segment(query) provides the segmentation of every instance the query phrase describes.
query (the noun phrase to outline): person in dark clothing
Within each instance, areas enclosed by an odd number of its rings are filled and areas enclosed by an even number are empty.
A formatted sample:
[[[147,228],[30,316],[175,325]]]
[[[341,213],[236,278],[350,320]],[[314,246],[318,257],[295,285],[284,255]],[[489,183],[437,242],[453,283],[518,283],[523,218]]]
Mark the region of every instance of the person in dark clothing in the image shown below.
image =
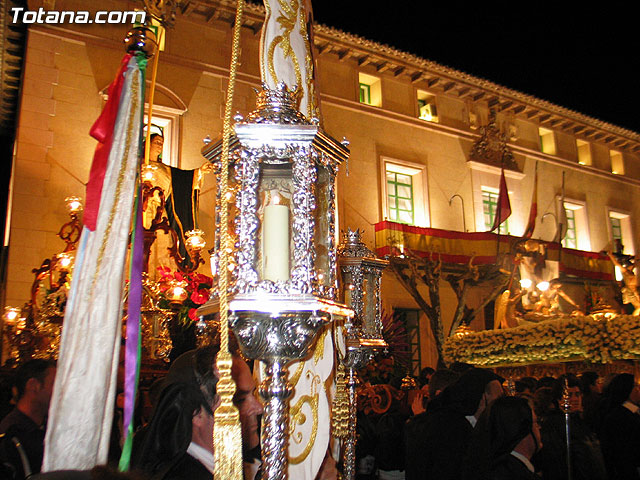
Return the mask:
[[[640,465],[640,410],[640,387],[635,382],[634,376],[630,374],[620,374],[613,378],[603,393],[600,415],[601,420],[598,431],[602,447],[602,451],[610,480],[636,480],[640,479],[639,469]]]
[[[525,393],[530,395],[534,395],[537,385],[537,380],[532,377],[524,377],[516,380],[515,384],[515,388],[516,394],[520,394]]]
[[[478,418],[490,403],[503,394],[500,378],[488,370],[473,368],[462,374],[458,381],[448,387],[439,395],[430,402],[425,413],[414,417],[406,429],[406,480],[422,479],[459,480],[470,437]]]
[[[19,367],[16,373],[16,385],[18,396],[16,407],[0,422],[0,461],[9,479],[22,479],[40,471],[44,452],[44,443],[47,415],[52,394],[56,371],[55,363],[47,360],[38,359],[29,361]]]
[[[592,430],[595,430],[595,421],[598,407],[602,394],[602,379],[595,371],[589,371],[583,373],[580,377],[581,389],[583,396],[583,419]]]
[[[572,475],[573,480],[606,480],[607,476],[599,442],[596,436],[586,424],[582,417],[582,394],[579,381],[574,375],[564,375],[558,378],[552,389],[552,405],[550,411],[541,419],[542,427],[542,441],[545,446],[534,458],[533,462],[541,472],[543,480],[563,480],[568,477],[567,468],[567,457],[565,413],[561,407],[563,400],[566,378],[570,417],[570,436]]]
[[[421,388],[429,384],[430,379],[432,375],[433,375],[435,371],[432,367],[426,367],[421,370],[419,375],[418,378],[419,387]]]
[[[141,430],[134,440],[134,450],[132,456],[132,469],[144,472],[154,480],[210,480],[213,472],[213,447],[212,443],[213,413],[220,400],[216,393],[217,375],[214,366],[215,357],[218,351],[218,346],[210,346],[186,352],[174,361],[168,373],[152,419],[147,428]],[[258,446],[257,417],[263,409],[253,394],[255,387],[248,365],[239,357],[234,356],[232,374],[237,388],[234,401],[240,413],[243,435],[243,442],[248,451]]]
[[[378,479],[397,478],[405,470],[404,445],[404,428],[409,415],[406,405],[406,397],[399,401],[394,400],[388,411],[379,418],[376,425],[376,434],[377,442],[374,455],[378,469]]]
[[[538,479],[530,461],[535,452],[542,446],[539,429],[535,415],[526,399],[517,397],[503,397],[498,399],[491,405],[487,414],[487,427],[489,450],[489,463],[487,480],[531,480]]]

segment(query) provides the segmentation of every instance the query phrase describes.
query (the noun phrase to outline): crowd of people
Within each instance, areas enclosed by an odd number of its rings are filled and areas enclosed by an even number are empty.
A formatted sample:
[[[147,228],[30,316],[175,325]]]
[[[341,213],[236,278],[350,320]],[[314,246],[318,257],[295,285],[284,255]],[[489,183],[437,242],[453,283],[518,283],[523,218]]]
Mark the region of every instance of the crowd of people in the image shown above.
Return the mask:
[[[624,373],[602,378],[593,372],[537,379],[530,377],[507,381],[489,370],[458,364],[452,369],[424,370],[419,378],[422,388],[398,395],[384,412],[359,411],[357,457],[359,479],[524,480],[640,480],[640,388],[631,374]],[[167,374],[156,387],[153,415],[140,425],[134,438],[130,473],[123,474],[101,466],[87,472],[51,472],[38,474],[43,460],[46,418],[55,378],[55,362],[35,360],[24,363],[15,371],[11,405],[4,396],[0,412],[0,479],[151,479],[156,480],[211,479],[214,468],[212,437],[214,411],[220,400],[215,391],[218,378],[215,366],[216,346],[210,346],[187,352],[173,362]],[[242,429],[245,479],[261,479],[259,424],[262,407],[255,394],[255,384],[249,365],[239,356],[234,356],[232,372],[237,388],[234,402],[239,410]],[[318,478],[323,479],[339,478],[336,461],[325,461]],[[119,453],[117,434],[115,450]]]
[[[0,423],[0,479],[19,480],[28,478],[45,480],[100,479],[198,480],[212,478],[214,463],[212,438],[213,424],[213,413],[220,400],[216,393],[218,375],[214,365],[218,347],[210,346],[186,352],[174,360],[165,378],[161,380],[150,420],[139,427],[134,437],[131,459],[131,472],[127,474],[116,473],[116,467],[122,439],[117,433],[108,457],[113,461],[112,468],[99,467],[87,472],[73,471],[40,473],[43,457],[47,414],[55,376],[55,364],[44,360],[30,360],[16,370],[13,383],[13,407]],[[233,356],[232,375],[237,387],[234,402],[239,411],[242,430],[245,479],[259,478],[260,456],[258,418],[262,413],[262,405],[254,394],[255,384],[249,365],[238,355]]]
[[[594,372],[586,372],[579,376],[568,374],[559,377],[504,379],[489,370],[458,364],[452,369],[428,370],[421,374],[423,385],[419,392],[407,391],[397,397],[383,414],[359,413],[358,476],[359,480],[420,480],[427,479],[450,480],[517,480],[521,479],[564,480],[640,480],[640,388],[631,374],[624,373],[601,378]],[[567,422],[569,427],[569,441],[567,445]]]

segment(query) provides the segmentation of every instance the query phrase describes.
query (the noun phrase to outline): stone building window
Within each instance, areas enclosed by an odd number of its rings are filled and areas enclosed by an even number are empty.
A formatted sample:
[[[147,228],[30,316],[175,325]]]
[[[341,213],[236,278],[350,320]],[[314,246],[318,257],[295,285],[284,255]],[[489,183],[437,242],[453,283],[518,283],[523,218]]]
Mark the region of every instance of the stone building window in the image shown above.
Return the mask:
[[[565,211],[567,220],[567,227],[565,235],[561,242],[562,246],[566,248],[578,249],[589,252],[591,248],[586,211],[586,205],[584,201],[569,199],[565,199],[563,207]],[[560,208],[560,198],[557,196],[558,208]]]
[[[611,171],[613,174],[624,175],[625,171],[623,156],[621,152],[612,150],[610,152],[611,167]]]
[[[609,221],[609,230],[613,251],[627,255],[635,255],[635,251],[630,214],[623,212],[609,209],[608,213]],[[618,266],[615,269],[616,280],[622,281],[622,274]],[[622,245],[622,251],[620,252],[620,245]]]
[[[565,207],[565,211],[567,220],[567,228],[566,233],[562,241],[562,246],[565,248],[577,249],[577,235],[575,217],[575,210],[569,209]]]
[[[369,105],[380,107],[382,106],[381,83],[380,78],[363,73],[359,73],[359,102]]]
[[[554,132],[543,127],[539,127],[540,148],[542,152],[551,155],[556,155],[556,146]]]
[[[387,181],[387,197],[389,213],[389,219],[395,222],[410,224],[414,223],[413,177],[409,174],[396,172],[388,169],[386,173]]]
[[[635,254],[630,217],[628,213],[609,209],[609,215],[610,237],[612,241],[614,251],[616,248],[616,242],[618,241],[625,247],[622,253],[631,255]]]
[[[382,157],[382,176],[384,180],[382,185],[383,195],[383,215],[385,219],[395,222],[424,227],[429,227],[429,221],[427,199],[426,166],[398,160]]]
[[[582,140],[576,139],[576,143],[578,155],[578,163],[582,165],[591,165],[592,163],[590,143]]]
[[[418,90],[417,95],[418,113],[418,117],[423,120],[437,123],[439,121],[437,109],[436,104],[436,97],[426,92],[427,91]]]

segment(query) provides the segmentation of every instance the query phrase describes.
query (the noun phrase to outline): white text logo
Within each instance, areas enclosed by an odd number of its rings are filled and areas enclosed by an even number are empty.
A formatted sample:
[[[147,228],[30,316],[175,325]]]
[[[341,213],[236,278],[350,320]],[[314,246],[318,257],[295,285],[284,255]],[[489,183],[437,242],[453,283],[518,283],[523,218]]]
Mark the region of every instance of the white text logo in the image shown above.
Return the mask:
[[[145,11],[97,11],[94,15],[87,11],[45,11],[42,7],[35,11],[28,10],[16,7],[11,9],[13,23],[21,22],[25,24],[61,24],[65,23],[86,24],[111,24],[144,23],[146,15]]]

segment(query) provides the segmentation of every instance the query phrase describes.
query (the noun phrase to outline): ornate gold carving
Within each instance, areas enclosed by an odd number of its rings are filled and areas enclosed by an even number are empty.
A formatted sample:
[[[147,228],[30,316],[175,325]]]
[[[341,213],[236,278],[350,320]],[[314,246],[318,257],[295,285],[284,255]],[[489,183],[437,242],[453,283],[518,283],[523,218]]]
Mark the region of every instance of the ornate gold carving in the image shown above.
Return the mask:
[[[299,361],[298,364],[296,371],[290,378],[290,380],[289,380],[292,385],[296,386],[303,372],[305,364],[305,361]]]
[[[307,32],[307,13],[303,5],[300,9],[299,18],[300,16],[300,33],[303,39],[305,47],[305,63],[307,75],[306,79],[306,83],[308,98],[307,111],[301,112],[309,119],[314,118],[319,118],[319,113],[314,85],[315,75],[314,62],[312,52],[312,48],[310,40],[310,35],[312,32]]]

